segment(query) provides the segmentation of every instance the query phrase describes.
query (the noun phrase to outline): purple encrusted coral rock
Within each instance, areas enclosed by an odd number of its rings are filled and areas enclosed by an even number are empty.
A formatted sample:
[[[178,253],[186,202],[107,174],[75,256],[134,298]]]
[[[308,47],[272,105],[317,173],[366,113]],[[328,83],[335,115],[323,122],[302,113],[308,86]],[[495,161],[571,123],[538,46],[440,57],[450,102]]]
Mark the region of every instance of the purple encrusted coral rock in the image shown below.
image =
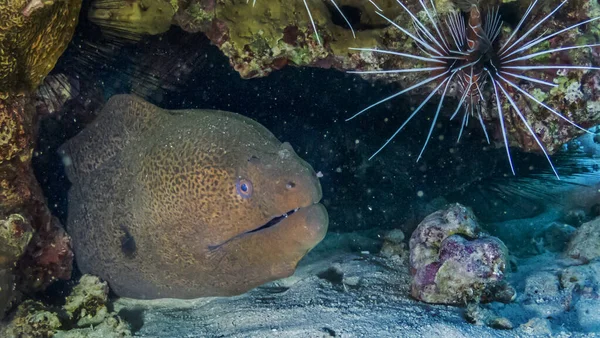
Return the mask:
[[[511,301],[515,295],[514,290],[503,281],[508,253],[506,246],[498,238],[485,235],[480,231],[475,217],[470,210],[459,204],[454,204],[444,210],[438,211],[426,217],[413,233],[409,242],[411,271],[413,278],[411,293],[416,299],[429,303],[463,304],[469,301],[487,301],[492,300]]]

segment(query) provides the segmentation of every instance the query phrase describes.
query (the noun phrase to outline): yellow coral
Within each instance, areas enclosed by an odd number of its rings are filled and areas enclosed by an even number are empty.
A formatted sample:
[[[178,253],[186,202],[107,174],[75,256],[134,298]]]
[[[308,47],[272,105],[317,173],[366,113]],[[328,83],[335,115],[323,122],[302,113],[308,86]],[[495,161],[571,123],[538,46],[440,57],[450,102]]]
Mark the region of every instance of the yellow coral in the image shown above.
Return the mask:
[[[45,1],[39,4],[25,0],[16,0],[0,2],[0,92],[4,97],[12,93],[32,92],[53,68],[58,58],[62,54],[73,34],[76,24],[82,0],[65,0],[53,3]]]

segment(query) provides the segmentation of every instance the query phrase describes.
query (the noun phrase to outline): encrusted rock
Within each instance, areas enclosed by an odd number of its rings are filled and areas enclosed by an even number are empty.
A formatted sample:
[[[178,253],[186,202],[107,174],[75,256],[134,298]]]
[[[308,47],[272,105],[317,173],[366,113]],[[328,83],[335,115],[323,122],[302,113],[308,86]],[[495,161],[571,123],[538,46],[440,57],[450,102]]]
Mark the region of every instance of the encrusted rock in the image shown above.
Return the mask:
[[[413,297],[428,303],[463,304],[472,301],[489,301],[493,300],[512,301],[515,296],[514,288],[503,282],[508,256],[508,251],[505,245],[497,238],[485,235],[480,231],[475,217],[470,210],[460,204],[454,204],[444,210],[437,211],[425,218],[413,233],[409,243],[411,272],[413,279],[411,290]],[[509,288],[510,292],[502,291]]]
[[[17,261],[24,252],[32,237],[32,228],[24,217],[18,214],[14,214],[9,216],[7,220],[0,220],[0,318],[3,317],[5,312],[15,298],[15,290],[14,281],[15,283],[14,268]]]
[[[594,287],[596,285],[600,285],[600,261],[596,261],[589,264],[572,266],[566,268],[560,272],[559,279],[561,288],[567,292],[571,298],[576,294],[576,298],[587,298],[600,300],[600,290]],[[573,302],[575,300],[571,299],[569,303]]]
[[[390,258],[395,257],[402,258],[407,255],[407,251],[406,244],[403,242],[405,237],[404,233],[399,229],[393,229],[384,237],[384,241],[380,253],[383,257]]]
[[[144,0],[126,1],[98,0],[92,2],[88,14],[91,21],[108,30],[110,34],[119,34],[134,38],[147,34],[155,35],[166,32],[170,27],[175,11],[172,5],[169,1],[161,0]]]
[[[104,321],[108,314],[108,310],[106,306],[108,299],[108,293],[109,289],[107,283],[101,281],[98,277],[90,275],[83,275],[78,284],[67,298],[64,308],[71,320],[75,321],[77,327],[84,327],[93,325],[97,325]]]
[[[565,253],[568,256],[582,261],[587,262],[600,257],[600,217],[592,221],[585,223],[575,231],[567,246]]]
[[[19,289],[28,292],[32,292],[44,290],[47,286],[58,279],[66,280],[70,279],[72,270],[73,259],[73,255],[70,236],[65,232],[57,219],[49,214],[45,205],[40,207],[44,213],[38,216],[39,226],[34,234],[33,238],[25,253],[18,263],[19,277]]]
[[[0,3],[0,54],[0,98],[6,98],[10,95],[33,92],[54,66],[58,58],[62,54],[71,38],[75,29],[82,0],[45,1],[35,0],[15,0],[13,1],[4,1]]]
[[[28,300],[19,305],[12,317],[10,323],[0,329],[0,334],[4,337],[26,337],[37,338],[52,337],[57,330],[59,330],[62,325],[59,314],[40,302]]]
[[[47,0],[16,0],[0,2],[0,219],[6,219],[16,214],[33,229],[33,235],[15,270],[19,290],[38,291],[57,278],[69,278],[72,264],[72,257],[70,253],[69,237],[63,232],[57,220],[53,219],[45,204],[45,199],[31,168],[31,156],[33,151],[36,127],[36,113],[32,97],[36,88],[52,69],[73,35],[77,21],[82,0],[51,1]],[[4,277],[14,274],[4,271]]]
[[[84,275],[67,298],[64,307],[57,307],[30,300],[23,302],[11,316],[7,324],[0,327],[0,337],[61,337],[65,338],[86,337],[130,337],[131,333],[128,325],[124,322],[114,313],[110,313],[107,307],[108,297],[108,284],[100,281],[96,276]]]
[[[508,330],[513,328],[514,326],[510,320],[504,317],[499,316],[493,311],[489,309],[483,308],[480,304],[472,303],[468,305],[464,314],[467,321],[477,325],[485,325],[497,329]]]
[[[535,336],[551,336],[553,332],[551,325],[549,320],[544,318],[533,318],[525,323],[520,325],[520,329],[524,332],[530,335]]]
[[[543,247],[542,251],[547,250],[553,252],[562,252],[565,248],[569,240],[572,235],[577,229],[572,226],[564,223],[554,222],[543,230],[543,231],[535,236],[534,240],[542,245]]]

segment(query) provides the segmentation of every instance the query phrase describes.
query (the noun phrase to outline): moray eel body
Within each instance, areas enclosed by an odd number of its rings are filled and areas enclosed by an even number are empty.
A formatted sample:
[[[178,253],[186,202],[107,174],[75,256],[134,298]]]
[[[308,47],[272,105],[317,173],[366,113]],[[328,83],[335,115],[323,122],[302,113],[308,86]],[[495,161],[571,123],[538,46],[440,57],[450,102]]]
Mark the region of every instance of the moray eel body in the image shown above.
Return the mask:
[[[61,148],[71,186],[69,193],[68,231],[72,237],[78,266],[83,273],[95,274],[106,280],[117,295],[142,299],[165,298],[188,298],[238,295],[264,283],[291,275],[300,259],[324,238],[329,222],[324,206],[318,203],[322,194],[317,176],[310,165],[297,156],[288,143],[281,143],[263,126],[245,117],[224,111],[196,110],[167,111],[133,96],[119,95],[111,98],[95,121]]]

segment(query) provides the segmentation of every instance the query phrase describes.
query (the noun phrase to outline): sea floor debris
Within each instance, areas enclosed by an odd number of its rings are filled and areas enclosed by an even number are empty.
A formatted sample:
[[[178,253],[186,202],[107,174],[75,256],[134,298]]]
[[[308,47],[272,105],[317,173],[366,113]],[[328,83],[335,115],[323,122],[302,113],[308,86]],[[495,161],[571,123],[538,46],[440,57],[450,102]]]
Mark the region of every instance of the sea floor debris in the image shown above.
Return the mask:
[[[231,298],[215,298],[190,301],[158,300],[149,302],[121,298],[114,305],[118,312],[132,315],[125,320],[143,324],[134,329],[134,334],[144,336],[182,336],[192,333],[200,336],[231,335],[242,337],[330,337],[360,337],[367,336],[390,337],[474,336],[512,337],[516,336],[573,334],[598,331],[600,327],[598,317],[592,314],[586,316],[585,311],[600,305],[595,292],[584,293],[578,302],[579,292],[566,274],[577,274],[576,283],[598,285],[600,274],[598,262],[585,266],[564,267],[559,254],[549,253],[518,261],[518,271],[509,276],[509,280],[516,285],[518,296],[515,302],[507,304],[495,302],[481,306],[480,313],[484,313],[490,326],[469,324],[465,318],[465,307],[425,304],[410,297],[410,273],[407,259],[397,255],[389,258],[382,257],[377,253],[380,243],[377,231],[365,233],[330,234],[316,250],[307,256],[294,276],[262,286],[246,294]],[[540,276],[557,284],[538,284],[542,279],[537,278],[541,267],[550,272]],[[549,319],[544,314],[547,309],[552,309],[554,316]],[[359,246],[352,249],[339,243],[353,243]],[[564,300],[571,300],[571,306],[565,306]],[[576,309],[577,316],[571,316],[571,309]]]
[[[108,287],[106,282],[102,282],[96,276],[84,275],[79,279],[79,284],[74,287],[66,298],[64,305],[58,306],[46,304],[40,301],[28,300],[19,305],[17,309],[4,321],[0,325],[0,336],[5,337],[18,337],[43,338],[47,337],[66,338],[92,337],[114,338],[127,337],[131,336],[129,324],[123,321],[118,315],[107,308],[108,302]]]

